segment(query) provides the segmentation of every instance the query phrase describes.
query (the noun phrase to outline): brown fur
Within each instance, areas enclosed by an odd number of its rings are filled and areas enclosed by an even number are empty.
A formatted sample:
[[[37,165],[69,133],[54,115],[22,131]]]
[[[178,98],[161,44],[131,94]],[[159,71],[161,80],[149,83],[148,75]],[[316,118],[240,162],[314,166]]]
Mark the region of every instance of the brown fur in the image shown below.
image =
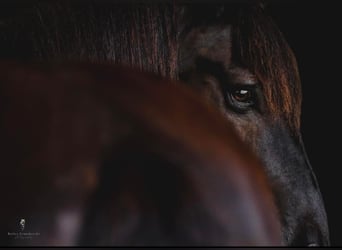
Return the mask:
[[[2,199],[1,226],[1,241],[17,245],[69,245],[80,244],[103,245],[189,245],[258,245],[279,244],[279,223],[263,168],[258,160],[241,141],[232,127],[221,114],[184,86],[163,80],[153,75],[107,65],[70,65],[50,67],[37,65],[33,66],[0,63],[1,139],[2,178],[0,191]],[[64,211],[75,211],[80,217],[75,230],[81,240],[78,244],[75,236],[66,236],[62,233],[69,228],[58,225],[58,217]],[[38,231],[42,235],[31,240],[16,241],[8,237],[6,232],[16,231],[18,216],[27,219],[27,230]],[[130,229],[126,227],[136,217],[141,219],[139,224]],[[163,229],[175,224],[171,232]],[[161,163],[151,164],[158,158],[162,159]],[[142,154],[144,161],[139,161]]]

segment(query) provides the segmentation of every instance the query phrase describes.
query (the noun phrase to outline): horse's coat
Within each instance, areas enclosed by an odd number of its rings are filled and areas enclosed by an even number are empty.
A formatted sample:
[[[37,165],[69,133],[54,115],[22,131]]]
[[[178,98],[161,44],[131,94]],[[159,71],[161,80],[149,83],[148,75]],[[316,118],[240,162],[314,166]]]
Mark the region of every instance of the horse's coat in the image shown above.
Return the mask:
[[[0,120],[2,178],[0,188],[2,206],[1,210],[0,243],[15,245],[196,245],[280,245],[280,227],[268,182],[261,163],[242,142],[224,116],[185,86],[164,80],[153,75],[119,67],[104,65],[69,65],[51,67],[0,63]],[[27,240],[8,236],[6,232],[18,232],[18,217],[26,219],[26,233],[41,233]]]

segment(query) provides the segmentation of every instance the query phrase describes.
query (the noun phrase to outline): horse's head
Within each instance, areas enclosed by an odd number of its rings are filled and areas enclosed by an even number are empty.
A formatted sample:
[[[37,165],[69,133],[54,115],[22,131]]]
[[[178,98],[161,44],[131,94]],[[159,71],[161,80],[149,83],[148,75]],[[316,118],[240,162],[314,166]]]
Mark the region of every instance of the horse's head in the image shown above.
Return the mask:
[[[0,97],[1,102],[0,117],[3,122],[0,127],[2,176],[0,191],[2,199],[0,234],[0,242],[17,245],[235,245],[269,245],[280,244],[280,225],[272,196],[262,164],[244,144],[222,114],[185,86],[150,75],[120,67],[92,65],[68,65],[58,68],[16,65],[0,63]],[[20,216],[27,218],[27,233],[40,233],[29,238],[17,239],[6,233],[16,232]]]
[[[292,245],[329,245],[328,227],[325,210],[319,188],[316,179],[305,152],[300,132],[301,88],[295,57],[279,30],[269,17],[265,14],[263,6],[237,5],[232,4],[227,6],[204,5],[192,6],[185,10],[185,22],[180,39],[180,70],[182,80],[195,87],[217,106],[235,126],[241,136],[258,154],[266,166],[268,175],[271,180],[283,227],[283,242]]]

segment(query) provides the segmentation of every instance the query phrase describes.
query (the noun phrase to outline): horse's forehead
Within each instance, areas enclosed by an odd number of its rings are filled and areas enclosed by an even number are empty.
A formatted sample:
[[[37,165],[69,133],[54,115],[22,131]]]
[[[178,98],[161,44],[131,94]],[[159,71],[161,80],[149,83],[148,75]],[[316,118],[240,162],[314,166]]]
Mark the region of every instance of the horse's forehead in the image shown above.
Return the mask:
[[[191,59],[193,60],[200,57],[208,59],[212,62],[216,62],[223,67],[225,73],[229,74],[230,79],[237,83],[252,85],[257,84],[258,81],[256,77],[249,69],[240,67],[238,63],[234,62],[232,58],[232,44],[231,25],[218,26],[198,27],[193,29],[188,35],[185,42],[187,48],[182,50],[185,55],[181,55],[188,60],[183,65],[194,63]],[[191,58],[189,62],[189,58]]]
[[[225,68],[229,68],[231,61],[231,27],[228,25],[224,26],[217,26],[201,27],[195,28],[188,34],[185,43],[191,46],[191,50],[186,50],[191,54],[187,56],[194,57],[202,57],[212,60],[210,61],[220,62]]]

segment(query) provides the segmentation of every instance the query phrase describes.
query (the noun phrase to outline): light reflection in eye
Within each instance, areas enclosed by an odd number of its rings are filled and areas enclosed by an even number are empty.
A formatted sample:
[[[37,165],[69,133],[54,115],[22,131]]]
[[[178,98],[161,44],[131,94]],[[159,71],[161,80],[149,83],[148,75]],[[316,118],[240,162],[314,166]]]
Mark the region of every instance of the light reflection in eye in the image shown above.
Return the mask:
[[[251,90],[243,89],[237,89],[232,92],[232,94],[231,94],[234,99],[239,102],[243,102],[248,103],[252,101],[252,92]]]

